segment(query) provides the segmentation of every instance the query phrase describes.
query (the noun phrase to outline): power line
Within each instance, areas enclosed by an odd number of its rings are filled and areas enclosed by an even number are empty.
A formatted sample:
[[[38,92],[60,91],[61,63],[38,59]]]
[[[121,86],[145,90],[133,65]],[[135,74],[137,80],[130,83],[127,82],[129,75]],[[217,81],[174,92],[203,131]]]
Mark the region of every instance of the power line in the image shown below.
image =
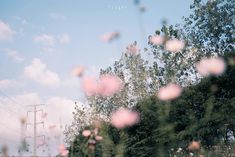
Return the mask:
[[[6,98],[13,103],[17,105],[18,105],[22,106],[23,105],[17,102],[17,101],[13,99],[5,93],[4,92],[0,90],[0,93],[2,93],[2,95],[6,96],[3,98]],[[17,107],[17,110],[21,110],[23,109],[17,106],[14,107]]]
[[[4,94],[5,98],[6,98],[15,104],[22,106],[20,105],[22,104],[20,104],[16,101],[10,97],[5,93],[1,90],[0,89],[0,94],[1,92],[3,96]],[[16,107],[17,107],[17,111],[20,110],[21,110],[23,109],[17,106],[13,106]],[[1,100],[1,99],[0,98],[0,100]],[[15,109],[16,109],[16,108],[15,107]]]
[[[18,113],[20,112],[17,112],[18,110],[17,111],[13,110],[10,108],[5,108],[7,107],[3,108],[3,106],[0,106],[0,109],[1,107],[4,111],[8,112],[12,117],[12,113],[13,113],[19,116],[20,117],[22,117],[22,115]],[[0,100],[4,105],[5,103],[1,98]],[[16,108],[15,107],[15,109],[16,109]],[[11,113],[10,114],[10,112],[11,112]]]
[[[1,93],[10,100],[14,103],[20,105],[22,104],[20,104],[15,100],[10,97],[5,93],[1,90],[0,89],[0,93]]]
[[[29,125],[33,125],[34,131],[33,136],[33,156],[36,157],[37,151],[37,138],[40,137],[44,137],[44,141],[45,139],[45,135],[37,135],[37,125],[43,124],[43,128],[44,127],[44,123],[43,121],[39,122],[37,122],[37,114],[38,112],[42,112],[43,114],[43,110],[37,110],[37,107],[40,106],[44,105],[45,104],[41,104],[37,105],[28,105],[28,107],[33,107],[33,111],[28,111],[27,112],[27,118],[30,112],[32,112],[34,115],[34,120],[33,124],[31,123],[26,123],[26,128],[28,124]],[[31,138],[32,138],[32,137],[28,137]]]

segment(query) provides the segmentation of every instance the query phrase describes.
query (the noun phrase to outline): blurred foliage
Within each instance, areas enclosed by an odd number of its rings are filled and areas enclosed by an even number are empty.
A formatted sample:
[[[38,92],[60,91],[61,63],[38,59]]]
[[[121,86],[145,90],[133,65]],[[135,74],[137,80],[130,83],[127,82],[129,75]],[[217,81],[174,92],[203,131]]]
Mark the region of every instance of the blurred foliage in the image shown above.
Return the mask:
[[[101,70],[100,74],[115,74],[123,80],[124,84],[123,90],[113,96],[107,98],[95,97],[88,97],[88,106],[95,110],[88,115],[99,116],[104,121],[101,132],[104,140],[96,144],[95,156],[109,157],[136,156],[140,157],[189,156],[189,152],[197,156],[202,154],[206,156],[231,156],[235,154],[234,150],[235,126],[235,56],[234,45],[235,15],[234,0],[195,0],[191,6],[192,14],[188,17],[184,19],[184,25],[170,26],[164,25],[161,30],[157,30],[155,34],[164,36],[165,42],[170,39],[176,38],[185,41],[186,47],[178,53],[172,53],[165,50],[164,45],[157,46],[149,43],[151,54],[146,47],[144,54],[131,55],[124,52],[119,60],[115,62],[113,66]],[[68,128],[66,135],[68,136],[69,132],[76,135],[69,148],[70,152],[69,156],[89,156],[89,151],[87,145],[87,140],[81,136],[81,130],[89,125],[89,118],[83,118],[87,112],[77,107],[74,113],[74,123],[72,129]],[[226,72],[220,76],[212,76],[202,79],[195,69],[195,64],[203,57],[208,56],[224,56],[227,64]],[[139,111],[141,120],[138,124],[132,127],[121,130],[114,128],[108,123],[110,114],[119,107],[124,107],[133,108]],[[171,82],[177,83],[184,87],[183,95],[175,100],[167,102],[160,102],[154,95],[157,89]],[[201,151],[190,152],[187,148],[189,143],[194,140],[200,142],[202,146]],[[134,45],[138,46],[135,41]]]
[[[203,79],[199,84],[187,87],[185,87],[182,96],[175,100],[167,102],[160,101],[154,96],[145,99],[141,101],[134,107],[140,114],[140,122],[134,126],[123,130],[119,130],[104,122],[102,127],[101,134],[104,138],[104,140],[96,145],[96,156],[105,156],[109,157],[116,156],[132,156],[145,157],[166,156],[170,154],[172,149],[176,150],[181,147],[188,155],[189,151],[187,148],[191,140],[200,141],[202,148],[198,154],[203,154],[214,153],[225,153],[224,151],[231,154],[235,150],[232,146],[234,141],[235,133],[235,93],[234,89],[235,85],[235,65],[228,64],[226,72],[221,76],[217,77],[213,76]],[[81,133],[72,144],[74,147],[70,148],[70,152],[75,156],[86,156],[87,142],[86,138],[81,136]],[[231,59],[235,60],[234,52],[226,55],[226,59],[227,63]]]

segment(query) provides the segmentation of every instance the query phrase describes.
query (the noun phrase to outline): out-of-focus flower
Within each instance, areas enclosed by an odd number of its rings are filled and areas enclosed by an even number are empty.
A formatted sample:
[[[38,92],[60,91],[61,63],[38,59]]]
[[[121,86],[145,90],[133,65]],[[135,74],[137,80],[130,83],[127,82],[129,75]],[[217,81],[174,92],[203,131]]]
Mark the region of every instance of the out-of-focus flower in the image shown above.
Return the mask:
[[[139,8],[140,12],[146,12],[147,8],[146,6],[140,6]]]
[[[90,150],[94,150],[95,149],[96,141],[92,139],[89,139],[88,142],[88,147]]]
[[[206,76],[211,74],[214,75],[219,75],[223,73],[226,67],[225,61],[221,58],[217,58],[211,57],[213,58],[206,58],[202,59],[198,64],[197,62],[196,68],[199,73],[203,76]]]
[[[112,96],[112,95],[121,90],[122,86],[122,82],[120,78],[114,75],[105,74],[100,76],[100,80],[98,81],[94,78],[88,77],[83,80],[83,85],[82,83],[83,89],[84,91],[87,96],[93,96],[98,95],[104,97]]]
[[[93,120],[93,127],[96,128],[100,128],[101,126],[101,121],[97,119]]]
[[[97,94],[97,90],[98,84],[96,79],[92,77],[87,77],[83,79],[82,86],[83,90],[87,96],[93,96]]]
[[[157,96],[160,100],[165,101],[174,99],[180,96],[180,95],[182,91],[181,87],[179,85],[170,83],[170,84],[167,85],[167,86],[160,88],[158,92],[157,91]]]
[[[38,143],[39,146],[47,144],[46,143],[46,141],[44,139],[40,139]]]
[[[107,33],[101,36],[101,41],[106,42],[110,42],[114,40],[115,39],[119,38],[120,35],[119,32],[109,32],[111,33]]]
[[[134,0],[134,4],[137,5],[141,4],[140,3],[140,0]]]
[[[173,52],[177,52],[183,49],[185,45],[184,41],[183,41],[176,39],[172,39],[167,41],[165,46],[166,48],[166,50]]]
[[[95,128],[93,131],[94,134],[97,135],[98,135],[98,128]]]
[[[118,110],[111,115],[111,123],[114,127],[122,129],[120,128],[122,128],[134,125],[135,124],[139,121],[139,114],[137,112],[131,111],[127,109],[120,109]]]
[[[91,131],[89,130],[83,130],[82,135],[85,137],[87,137],[91,135]]]
[[[151,36],[149,40],[150,43],[154,45],[162,45],[164,41],[164,37],[163,37],[159,35],[153,35],[155,36]]]
[[[48,128],[50,130],[52,130],[56,128],[56,125],[49,125]]]
[[[24,117],[20,118],[20,121],[23,126],[26,122],[26,119],[27,118]]]
[[[177,153],[180,153],[183,149],[182,148],[178,148]]]
[[[41,117],[42,118],[46,118],[48,114],[46,112],[42,114]]]
[[[103,140],[103,137],[101,136],[95,136],[95,138],[98,142],[99,141]]]
[[[189,144],[188,149],[191,151],[195,151],[200,149],[200,143],[196,141],[193,141]]]
[[[82,77],[85,71],[85,67],[83,66],[77,66],[79,67],[75,67],[72,71],[72,74],[73,76]]]
[[[135,45],[133,44],[131,44],[126,47],[127,53],[134,55],[136,55],[140,53],[140,49]]]
[[[114,75],[110,75],[106,74],[107,75],[103,75],[100,77],[100,81],[98,87],[98,91],[99,95],[103,96],[104,97],[111,96],[117,92],[121,90],[122,86],[122,82],[120,78]]]
[[[3,145],[5,146],[2,146],[1,150],[3,157],[8,157],[8,149],[7,145]]]
[[[59,147],[59,151],[60,155],[65,157],[66,156],[68,155],[69,151],[67,150],[63,144],[62,143]]]

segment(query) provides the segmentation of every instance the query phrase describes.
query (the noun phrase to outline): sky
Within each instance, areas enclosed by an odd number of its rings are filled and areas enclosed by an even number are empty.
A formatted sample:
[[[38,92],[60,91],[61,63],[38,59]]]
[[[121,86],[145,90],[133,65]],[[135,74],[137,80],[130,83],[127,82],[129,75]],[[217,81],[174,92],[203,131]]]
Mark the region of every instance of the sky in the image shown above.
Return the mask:
[[[190,14],[189,7],[193,0],[141,0],[139,6],[146,7],[146,12],[140,13],[138,7],[134,4],[133,0],[42,0],[22,0],[18,1],[8,0],[0,0],[0,112],[1,116],[0,123],[0,148],[7,143],[10,155],[17,154],[17,148],[19,144],[20,134],[20,125],[19,118],[27,116],[27,111],[34,109],[26,105],[45,104],[44,106],[39,106],[38,109],[42,109],[49,115],[43,119],[38,112],[37,120],[45,122],[45,127],[38,126],[38,134],[44,134],[48,137],[55,134],[59,136],[66,124],[70,124],[72,120],[72,114],[74,107],[74,101],[82,103],[85,101],[84,95],[80,89],[80,84],[78,79],[71,75],[71,70],[78,65],[86,66],[88,75],[98,75],[99,69],[107,67],[111,65],[120,57],[126,46],[136,41],[142,49],[147,43],[147,37],[153,34],[156,30],[161,28],[163,19],[167,20],[169,24],[173,24],[182,23],[182,17]],[[38,147],[38,154],[45,155],[49,152],[55,156],[58,152],[58,145],[63,143],[63,137],[57,140],[52,138],[50,145],[51,150],[45,150],[45,146]],[[120,38],[110,43],[104,42],[100,40],[101,36],[105,34],[114,31],[120,32]],[[24,136],[32,136],[32,128],[29,127]],[[32,115],[28,114],[27,123],[32,121]],[[51,131],[48,127],[56,124],[56,129]],[[26,139],[30,143],[30,139]]]

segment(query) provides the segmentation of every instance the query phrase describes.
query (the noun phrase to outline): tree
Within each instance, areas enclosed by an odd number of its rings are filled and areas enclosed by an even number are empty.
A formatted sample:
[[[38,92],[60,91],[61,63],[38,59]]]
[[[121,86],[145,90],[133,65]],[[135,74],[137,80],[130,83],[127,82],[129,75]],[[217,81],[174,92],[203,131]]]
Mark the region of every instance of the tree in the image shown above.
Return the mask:
[[[192,9],[192,13],[188,18],[184,18],[185,24],[182,29],[187,36],[191,44],[199,50],[202,55],[204,54],[209,55],[213,54],[213,53],[222,55],[225,51],[230,51],[230,52],[234,50],[234,44],[233,44],[235,40],[234,36],[235,24],[234,20],[235,18],[234,10],[235,12],[234,0],[210,0],[206,1],[200,0],[194,0],[194,3],[189,7]]]

